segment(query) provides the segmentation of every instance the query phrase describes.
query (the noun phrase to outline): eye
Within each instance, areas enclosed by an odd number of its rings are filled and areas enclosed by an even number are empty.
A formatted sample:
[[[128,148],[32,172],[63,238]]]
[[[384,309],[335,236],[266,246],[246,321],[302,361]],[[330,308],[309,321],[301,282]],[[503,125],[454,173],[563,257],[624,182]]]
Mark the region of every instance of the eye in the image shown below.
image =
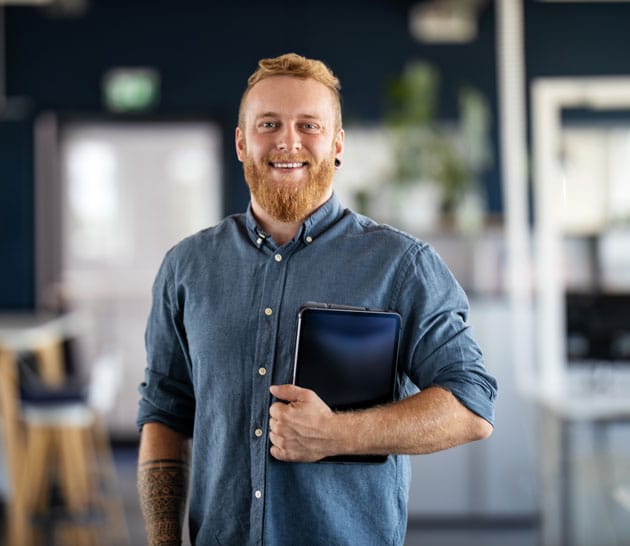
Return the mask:
[[[301,125],[303,129],[309,132],[315,132],[319,130],[319,125],[315,123],[311,122],[305,122]]]
[[[258,128],[264,130],[271,130],[277,128],[279,125],[279,123],[274,121],[262,121],[258,124]]]

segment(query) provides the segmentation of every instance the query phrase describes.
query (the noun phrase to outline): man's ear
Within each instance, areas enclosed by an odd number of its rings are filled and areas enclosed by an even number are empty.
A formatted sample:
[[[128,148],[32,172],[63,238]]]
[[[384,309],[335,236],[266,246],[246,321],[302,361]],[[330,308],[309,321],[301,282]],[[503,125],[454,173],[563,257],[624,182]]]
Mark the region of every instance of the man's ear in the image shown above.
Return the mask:
[[[342,127],[337,132],[334,142],[335,158],[340,161],[342,160],[344,145],[345,133]]]
[[[236,153],[239,161],[243,163],[243,159],[245,151],[245,138],[243,133],[237,125],[235,132],[235,143]]]

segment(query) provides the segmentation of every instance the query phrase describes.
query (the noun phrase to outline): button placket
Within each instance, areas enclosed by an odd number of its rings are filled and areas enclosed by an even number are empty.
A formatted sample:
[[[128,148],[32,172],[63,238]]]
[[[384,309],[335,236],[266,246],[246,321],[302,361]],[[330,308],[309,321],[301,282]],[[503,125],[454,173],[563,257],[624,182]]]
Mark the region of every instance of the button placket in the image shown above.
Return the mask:
[[[263,506],[267,475],[267,468],[269,453],[269,443],[266,431],[268,426],[270,397],[268,388],[271,383],[276,357],[276,342],[279,327],[278,320],[284,290],[287,271],[285,264],[290,254],[290,248],[285,253],[273,248],[263,240],[261,247],[265,247],[266,260],[261,284],[262,306],[258,333],[261,342],[257,347],[257,364],[254,370],[253,395],[256,402],[252,407],[250,430],[252,462],[252,483],[260,488],[254,490],[254,497],[262,502],[256,503],[255,514],[256,525],[262,531]]]

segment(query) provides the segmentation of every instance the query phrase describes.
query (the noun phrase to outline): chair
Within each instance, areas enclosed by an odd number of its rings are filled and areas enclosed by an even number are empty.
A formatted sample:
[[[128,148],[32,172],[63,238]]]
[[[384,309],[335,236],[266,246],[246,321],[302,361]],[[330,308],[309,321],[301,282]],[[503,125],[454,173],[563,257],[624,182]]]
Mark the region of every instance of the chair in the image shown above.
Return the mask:
[[[8,546],[51,545],[55,544],[85,546],[105,544],[128,544],[127,529],[121,503],[115,491],[116,477],[109,442],[100,411],[107,405],[101,387],[115,393],[115,376],[104,358],[96,362],[88,389],[65,383],[63,373],[63,356],[59,339],[51,338],[39,345],[35,352],[42,384],[29,385],[20,375],[18,357],[9,351],[0,350],[0,405],[12,492],[8,520]],[[89,402],[101,403],[94,408]],[[108,533],[101,532],[106,524]]]

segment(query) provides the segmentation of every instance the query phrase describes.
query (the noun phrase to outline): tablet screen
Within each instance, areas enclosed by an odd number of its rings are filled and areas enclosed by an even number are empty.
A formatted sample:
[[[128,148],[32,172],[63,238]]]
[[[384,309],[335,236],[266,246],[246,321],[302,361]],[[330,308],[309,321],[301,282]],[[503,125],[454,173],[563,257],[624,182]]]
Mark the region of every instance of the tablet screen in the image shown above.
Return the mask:
[[[361,409],[393,401],[395,394],[396,371],[400,325],[400,315],[390,312],[306,307],[300,310],[294,370],[294,384],[313,390],[334,410]]]

